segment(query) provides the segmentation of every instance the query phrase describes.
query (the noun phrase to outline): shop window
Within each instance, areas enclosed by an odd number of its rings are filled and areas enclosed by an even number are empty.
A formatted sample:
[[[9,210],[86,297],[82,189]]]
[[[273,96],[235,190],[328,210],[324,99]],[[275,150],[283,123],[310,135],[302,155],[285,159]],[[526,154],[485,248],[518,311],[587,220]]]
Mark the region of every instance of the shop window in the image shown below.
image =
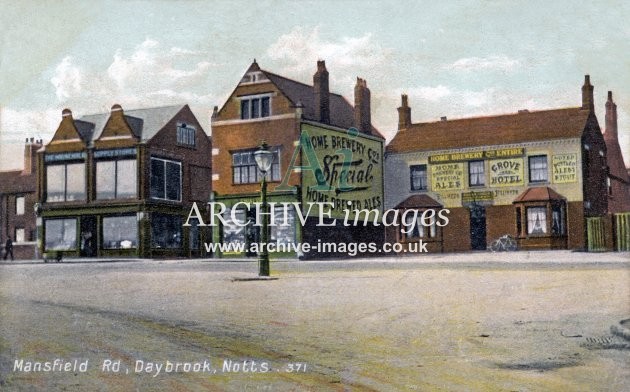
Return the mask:
[[[129,216],[103,217],[102,223],[103,235],[103,243],[102,247],[105,249],[122,249],[137,248],[138,242],[138,227],[136,214]]]
[[[424,164],[420,165],[410,165],[410,182],[412,191],[426,190],[428,189],[427,172],[427,165]]]
[[[251,96],[253,97],[241,98],[241,119],[252,119],[266,117],[270,117],[270,102],[271,98],[268,96]]]
[[[418,210],[418,214],[409,213],[404,217],[405,221],[405,225],[400,229],[404,229],[405,232],[401,232],[402,238],[404,240],[411,240],[423,238],[435,238],[437,235],[437,226],[435,217],[437,212],[433,210],[434,214],[427,213],[425,219],[422,218],[425,211],[432,211],[430,210]],[[405,212],[401,211],[403,217]]]
[[[529,179],[531,183],[538,182],[548,182],[548,178],[547,155],[540,155],[538,156],[529,156]]]
[[[176,201],[181,201],[181,187],[182,179],[181,164],[180,162],[151,157],[151,198],[158,199]]]
[[[16,199],[16,209],[15,214],[18,215],[24,215],[25,211],[25,197],[23,196],[17,196]]]
[[[270,226],[270,239],[272,243],[282,244],[286,245],[296,243],[295,228],[295,217],[293,209],[288,209],[285,220],[284,208],[276,207],[278,208],[274,208],[274,220],[275,226]]]
[[[192,126],[182,123],[183,124],[178,124],[177,129],[177,144],[186,146],[195,147],[195,137],[196,129]]]
[[[73,218],[66,219],[50,219],[45,221],[45,250],[69,250],[76,249],[77,242],[76,233],[77,220]]]
[[[71,164],[47,165],[46,172],[47,195],[46,202],[52,202],[85,200],[85,165],[82,163],[74,163]]]
[[[181,248],[182,244],[182,217],[167,214],[153,213],[151,216],[151,242],[153,248],[161,248],[170,249]]]
[[[546,207],[527,207],[527,235],[543,235],[548,232],[547,227],[547,211]]]
[[[23,228],[16,228],[15,231],[15,242],[18,243],[22,243],[26,241],[25,234],[25,229]]]
[[[243,244],[244,246],[246,239],[246,228],[244,225],[246,221],[246,211],[243,209],[239,209],[234,212],[235,218],[233,221],[231,210],[229,207],[224,213],[224,219],[226,223],[223,227],[223,243]]]
[[[97,199],[105,200],[110,199],[135,198],[137,193],[136,190],[137,186],[136,163],[136,159],[124,159],[126,160],[106,161],[98,161],[96,164],[96,195]]]
[[[485,182],[484,161],[470,161],[468,165],[469,171],[469,186],[473,187],[476,186],[484,186]]]
[[[256,149],[234,152],[232,152],[233,184],[244,184],[257,183],[262,180],[262,175],[255,161],[254,156]],[[276,147],[270,149],[274,154],[274,158],[272,166],[270,170],[267,174],[267,178],[272,181],[281,181],[280,164],[280,150]]]

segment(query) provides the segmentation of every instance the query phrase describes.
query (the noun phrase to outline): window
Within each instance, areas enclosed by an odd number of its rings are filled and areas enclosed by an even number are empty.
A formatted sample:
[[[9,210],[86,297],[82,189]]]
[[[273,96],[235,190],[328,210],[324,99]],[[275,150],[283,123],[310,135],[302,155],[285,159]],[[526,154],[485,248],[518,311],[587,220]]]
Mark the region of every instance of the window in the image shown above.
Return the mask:
[[[529,176],[530,182],[544,182],[548,181],[547,156],[545,155],[541,155],[539,156],[533,156],[529,157]]]
[[[541,235],[548,233],[547,226],[547,220],[546,207],[527,207],[527,234]]]
[[[25,197],[23,196],[17,196],[16,199],[16,215],[24,215],[25,211]]]
[[[272,243],[283,244],[287,245],[295,243],[295,220],[294,209],[288,209],[287,211],[286,222],[285,223],[284,209],[276,206],[274,206],[274,218],[275,226],[270,226],[270,238]],[[288,223],[288,226],[284,225]]]
[[[223,215],[226,223],[223,228],[223,243],[245,244],[245,238],[246,228],[244,225],[246,221],[246,211],[243,209],[238,209],[234,214],[236,219],[232,220],[231,208],[227,208]]]
[[[407,239],[407,240],[419,238],[434,238],[437,234],[437,228],[435,216],[437,214],[434,212],[429,219],[429,225],[423,225],[423,213],[427,211],[431,212],[432,210],[419,211],[418,214],[408,213],[405,217],[405,225],[402,229],[406,232],[402,232],[403,239]],[[402,210],[401,214],[405,214]]]
[[[26,241],[25,234],[25,229],[23,228],[16,228],[15,231],[15,242],[18,243],[22,243]]]
[[[552,205],[552,216],[551,229],[553,235],[566,235],[565,216],[565,212],[563,204],[558,203]]]
[[[485,185],[484,161],[470,161],[468,167],[469,165],[469,186],[481,186]]]
[[[85,165],[82,163],[74,163],[72,164],[48,165],[46,169],[47,195],[46,202],[52,202],[85,200]]]
[[[177,144],[182,145],[195,147],[195,135],[196,129],[192,126],[182,123],[183,124],[178,124],[177,129]]]
[[[151,216],[151,232],[152,248],[163,248],[170,249],[181,248],[182,244],[182,217],[167,214],[153,213]]]
[[[262,180],[262,175],[259,170],[254,158],[254,152],[257,150],[246,150],[232,153],[233,177],[233,184],[241,184],[256,183]],[[272,166],[269,173],[267,173],[267,178],[273,181],[281,181],[280,166],[280,150],[276,147],[270,149],[274,154],[274,158]]]
[[[612,182],[610,177],[607,177],[606,180],[607,188],[609,197],[613,195],[613,191]]]
[[[76,237],[76,232],[77,220],[73,218],[69,219],[51,219],[45,221],[45,250],[67,250],[76,249],[77,238]]]
[[[410,177],[411,189],[412,191],[419,190],[427,190],[428,186],[427,181],[427,165],[414,165],[410,166]]]
[[[103,231],[103,249],[123,249],[136,248],[138,241],[138,228],[136,215],[129,216],[109,217],[103,217],[102,223]]]
[[[136,159],[124,159],[126,160],[106,161],[98,161],[96,164],[96,198],[103,200],[111,199],[132,198],[136,197],[136,183],[137,179],[136,168]]]
[[[200,247],[200,238],[199,221],[196,219],[192,219],[190,223],[191,223],[191,225],[189,231],[189,249],[194,250],[198,250]]]
[[[174,161],[151,157],[151,198],[157,199],[177,201],[181,201],[181,163]]]
[[[270,96],[255,96],[241,99],[241,119],[252,119],[270,116]]]

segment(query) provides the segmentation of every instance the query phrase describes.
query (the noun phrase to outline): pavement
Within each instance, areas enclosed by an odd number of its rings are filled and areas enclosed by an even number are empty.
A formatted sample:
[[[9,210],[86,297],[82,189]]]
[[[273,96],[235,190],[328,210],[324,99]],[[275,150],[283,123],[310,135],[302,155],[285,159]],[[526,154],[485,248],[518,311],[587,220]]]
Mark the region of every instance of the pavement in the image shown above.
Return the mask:
[[[461,264],[472,263],[476,264],[480,262],[490,264],[494,263],[527,264],[561,264],[630,263],[630,252],[585,252],[566,250],[541,250],[537,251],[494,252],[484,251],[478,251],[458,253],[448,253],[377,257],[356,257],[341,259],[325,259],[299,260],[295,258],[284,258],[271,261],[275,263],[295,262],[304,263],[341,263],[345,264],[364,263],[372,264],[385,263],[410,263],[427,264],[456,263]],[[159,259],[125,258],[63,258],[59,264],[78,263],[104,263],[127,262],[181,262],[185,261],[196,262],[258,262],[254,256],[250,258],[189,258]],[[0,259],[0,265],[31,264],[45,264],[44,259],[6,260]],[[49,261],[50,264],[57,264],[53,261]]]

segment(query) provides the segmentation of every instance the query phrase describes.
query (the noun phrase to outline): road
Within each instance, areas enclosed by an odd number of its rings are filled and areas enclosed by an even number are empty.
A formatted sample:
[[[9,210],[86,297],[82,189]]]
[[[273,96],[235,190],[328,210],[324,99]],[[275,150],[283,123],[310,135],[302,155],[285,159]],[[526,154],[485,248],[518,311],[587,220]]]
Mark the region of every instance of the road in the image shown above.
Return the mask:
[[[498,256],[483,254],[414,259],[272,263],[273,281],[247,280],[255,276],[255,262],[207,262],[188,260],[105,263],[0,264],[0,390],[84,391],[91,390],[116,391],[277,390],[388,390],[517,391],[628,390],[630,386],[630,352],[624,340],[610,334],[610,327],[630,317],[630,264],[623,255],[599,256],[578,263],[571,254],[550,252],[531,255],[519,252],[505,261]],[[69,371],[26,371],[29,364],[55,362],[78,367]],[[84,372],[77,366],[88,361]]]

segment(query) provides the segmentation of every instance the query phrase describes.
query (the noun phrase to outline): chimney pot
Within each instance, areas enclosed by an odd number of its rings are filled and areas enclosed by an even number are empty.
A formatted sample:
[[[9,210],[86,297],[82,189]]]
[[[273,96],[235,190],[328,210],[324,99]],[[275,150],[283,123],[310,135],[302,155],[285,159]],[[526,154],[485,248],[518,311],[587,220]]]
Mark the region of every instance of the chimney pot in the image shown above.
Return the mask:
[[[72,113],[70,109],[66,108],[62,110],[62,117],[65,117],[72,116]]]
[[[443,122],[446,122],[447,120],[447,116],[443,116],[441,118],[440,116],[440,120]]]
[[[398,128],[399,130],[407,128],[411,125],[411,109],[408,105],[408,96],[405,94],[401,94],[401,107],[398,108],[398,117],[399,115]]]
[[[117,104],[114,104],[111,108],[111,112],[120,111],[122,111],[122,109],[121,105]]]
[[[594,102],[593,93],[594,87],[590,83],[590,75],[585,75],[584,84],[582,87],[582,109],[586,109],[592,112],[594,111]]]

